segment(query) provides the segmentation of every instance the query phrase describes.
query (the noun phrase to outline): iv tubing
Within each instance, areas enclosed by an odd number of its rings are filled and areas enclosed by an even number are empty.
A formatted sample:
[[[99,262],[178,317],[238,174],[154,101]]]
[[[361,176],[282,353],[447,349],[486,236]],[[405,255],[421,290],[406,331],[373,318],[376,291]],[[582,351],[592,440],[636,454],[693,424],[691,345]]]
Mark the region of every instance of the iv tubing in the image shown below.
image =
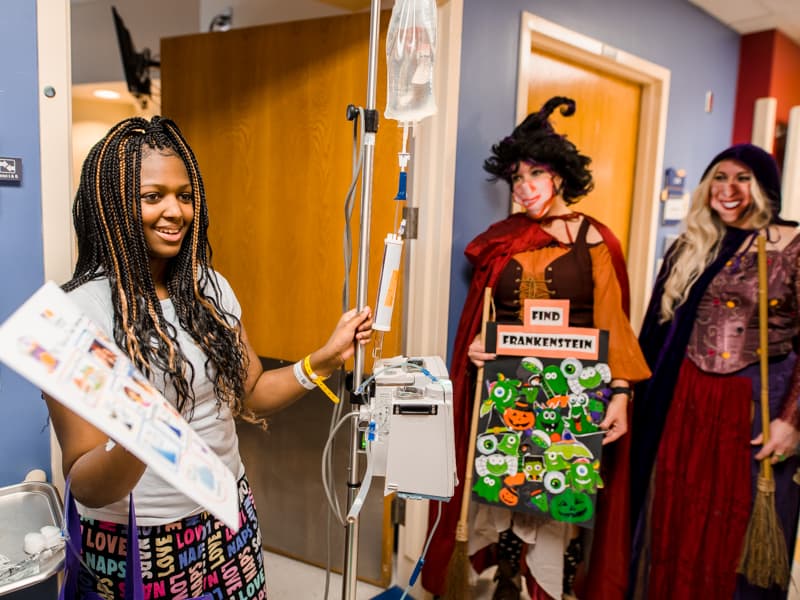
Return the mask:
[[[374,469],[374,462],[371,449],[372,441],[368,440],[366,446],[367,466],[362,483],[359,489],[359,492],[354,501],[346,518],[347,523],[354,523],[360,512],[370,487]],[[369,435],[374,437],[374,420],[370,424],[370,430]]]
[[[421,554],[413,571],[408,584],[399,600],[404,600],[416,582],[417,579],[425,562],[425,557],[426,555],[433,536],[440,522],[442,506],[442,502],[438,500],[438,506],[437,517],[429,534]]]
[[[322,481],[324,490],[330,507],[340,524],[344,525],[345,521],[342,516],[339,510],[338,502],[334,500],[335,496],[331,489],[326,468],[328,454],[337,431],[346,423],[348,419],[359,416],[359,413],[354,411],[346,414],[340,419],[332,429],[323,449],[322,464]]]
[[[433,375],[429,370],[421,366],[407,361],[401,362],[402,363],[388,365],[375,372],[365,380],[360,385],[356,390],[356,394],[362,394],[364,390],[375,378],[378,375],[386,370],[404,367],[412,368],[421,372],[428,377],[434,382],[439,382],[438,378]]]

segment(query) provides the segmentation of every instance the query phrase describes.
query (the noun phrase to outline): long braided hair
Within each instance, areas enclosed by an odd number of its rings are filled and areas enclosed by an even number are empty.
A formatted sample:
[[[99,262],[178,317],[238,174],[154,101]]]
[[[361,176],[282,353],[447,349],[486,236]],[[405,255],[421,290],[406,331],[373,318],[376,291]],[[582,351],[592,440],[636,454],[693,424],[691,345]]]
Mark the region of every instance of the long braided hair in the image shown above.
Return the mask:
[[[221,306],[219,286],[211,268],[211,248],[207,237],[208,215],[204,189],[195,156],[174,121],[156,116],[151,121],[136,117],[119,122],[93,147],[84,163],[73,209],[73,217],[78,243],[78,259],[72,278],[61,287],[68,292],[93,279],[107,278],[110,284],[114,316],[113,336],[116,343],[142,372],[150,376],[156,371],[163,372],[166,383],[175,387],[177,409],[191,417],[195,405],[194,370],[177,342],[176,329],[164,317],[151,273],[142,223],[140,195],[141,159],[151,152],[177,155],[185,163],[192,190],[194,216],[188,233],[177,256],[170,260],[166,275],[166,286],[181,326],[206,354],[205,370],[213,385],[218,404],[223,402],[229,405],[233,414],[249,421],[262,422],[243,404],[248,356],[242,340],[240,321]]]

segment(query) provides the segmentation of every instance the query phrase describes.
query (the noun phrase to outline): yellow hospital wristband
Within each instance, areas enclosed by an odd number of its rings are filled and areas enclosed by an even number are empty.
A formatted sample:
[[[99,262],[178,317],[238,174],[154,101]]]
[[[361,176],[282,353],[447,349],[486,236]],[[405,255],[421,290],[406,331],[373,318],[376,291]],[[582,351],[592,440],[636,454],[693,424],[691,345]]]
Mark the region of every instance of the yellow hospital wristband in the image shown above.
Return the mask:
[[[304,368],[306,373],[311,380],[315,384],[321,389],[330,400],[336,404],[338,404],[340,400],[338,396],[332,392],[328,386],[324,382],[324,378],[313,372],[310,362],[310,355],[307,355],[303,361]]]

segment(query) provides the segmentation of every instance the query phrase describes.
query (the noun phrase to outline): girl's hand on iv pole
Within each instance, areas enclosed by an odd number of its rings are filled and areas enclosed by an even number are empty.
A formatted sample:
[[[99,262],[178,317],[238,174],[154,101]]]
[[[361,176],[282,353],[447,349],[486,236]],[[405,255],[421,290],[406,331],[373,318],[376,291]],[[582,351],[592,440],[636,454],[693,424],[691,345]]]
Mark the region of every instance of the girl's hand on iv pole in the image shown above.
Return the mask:
[[[485,350],[485,345],[481,340],[478,334],[468,348],[468,356],[472,363],[477,367],[482,367],[486,361],[496,359],[496,353],[487,353]]]
[[[246,406],[257,414],[266,416],[284,408],[303,396],[309,390],[300,384],[294,372],[294,365],[277,369],[263,370],[258,355],[247,340],[247,336],[243,328],[243,338],[247,347],[250,360],[247,388]],[[370,341],[373,321],[372,312],[368,306],[361,311],[351,310],[341,316],[330,337],[326,343],[303,359],[303,364],[307,361],[312,372],[324,379],[333,374],[349,358],[353,356],[356,343],[365,344]]]
[[[322,375],[327,376],[340,367],[347,360],[355,354],[355,344],[367,345],[371,340],[373,319],[371,308],[366,306],[360,312],[355,309],[346,312],[341,316],[330,337],[323,347],[317,351],[319,357],[311,357],[319,360],[319,368],[314,361],[315,370]]]

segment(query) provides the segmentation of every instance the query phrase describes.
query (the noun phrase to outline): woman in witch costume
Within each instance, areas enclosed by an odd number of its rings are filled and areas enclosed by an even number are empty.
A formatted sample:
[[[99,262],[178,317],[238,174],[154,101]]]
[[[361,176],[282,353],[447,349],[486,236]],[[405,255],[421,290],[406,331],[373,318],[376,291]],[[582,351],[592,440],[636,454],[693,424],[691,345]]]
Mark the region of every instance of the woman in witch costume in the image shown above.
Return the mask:
[[[800,369],[795,352],[800,326],[798,319],[800,239],[794,224],[781,219],[780,177],[773,157],[755,145],[743,144],[724,150],[710,162],[693,197],[684,232],[665,257],[639,338],[654,376],[636,391],[646,401],[635,404],[632,455],[632,511],[638,524],[634,544],[637,581],[631,593],[647,598],[781,598],[785,592],[756,588],[736,572],[754,499],[759,459],[771,458],[776,486],[776,508],[789,549],[793,546],[800,490],[791,480],[799,463],[793,452],[800,438]],[[761,233],[767,238],[770,437],[766,445],[761,441],[758,297],[758,274],[755,238]]]
[[[467,246],[465,253],[475,269],[459,325],[451,365],[453,381],[458,474],[465,472],[476,367],[495,356],[486,353],[479,336],[484,288],[493,288],[497,321],[519,322],[525,298],[570,299],[570,326],[596,327],[610,331],[609,360],[615,390],[600,428],[607,430],[605,441],[624,454],[627,427],[630,384],[650,376],[628,320],[628,283],[620,244],[609,229],[592,218],[572,210],[571,206],[593,188],[589,158],[579,153],[574,144],[554,130],[548,118],[557,107],[567,117],[575,112],[575,101],[555,96],[494,146],[484,166],[494,180],[502,179],[510,185],[514,200],[525,210],[492,225]],[[571,591],[576,563],[581,561],[583,540],[568,524],[548,521],[481,504],[474,517],[468,543],[472,564],[479,571],[497,562],[495,598],[519,598],[518,573],[525,570],[529,593],[533,599],[558,598]],[[598,506],[594,547],[589,576],[595,593],[583,597],[622,598],[627,581],[626,546],[628,535],[626,460],[617,460],[618,469],[604,473],[606,501]],[[444,594],[446,566],[455,546],[454,539],[463,493],[459,486],[452,500],[443,509],[441,520],[431,544],[423,572],[423,586],[435,594]],[[613,462],[613,452],[604,453],[604,465]],[[436,519],[436,508],[431,508],[430,524]]]

